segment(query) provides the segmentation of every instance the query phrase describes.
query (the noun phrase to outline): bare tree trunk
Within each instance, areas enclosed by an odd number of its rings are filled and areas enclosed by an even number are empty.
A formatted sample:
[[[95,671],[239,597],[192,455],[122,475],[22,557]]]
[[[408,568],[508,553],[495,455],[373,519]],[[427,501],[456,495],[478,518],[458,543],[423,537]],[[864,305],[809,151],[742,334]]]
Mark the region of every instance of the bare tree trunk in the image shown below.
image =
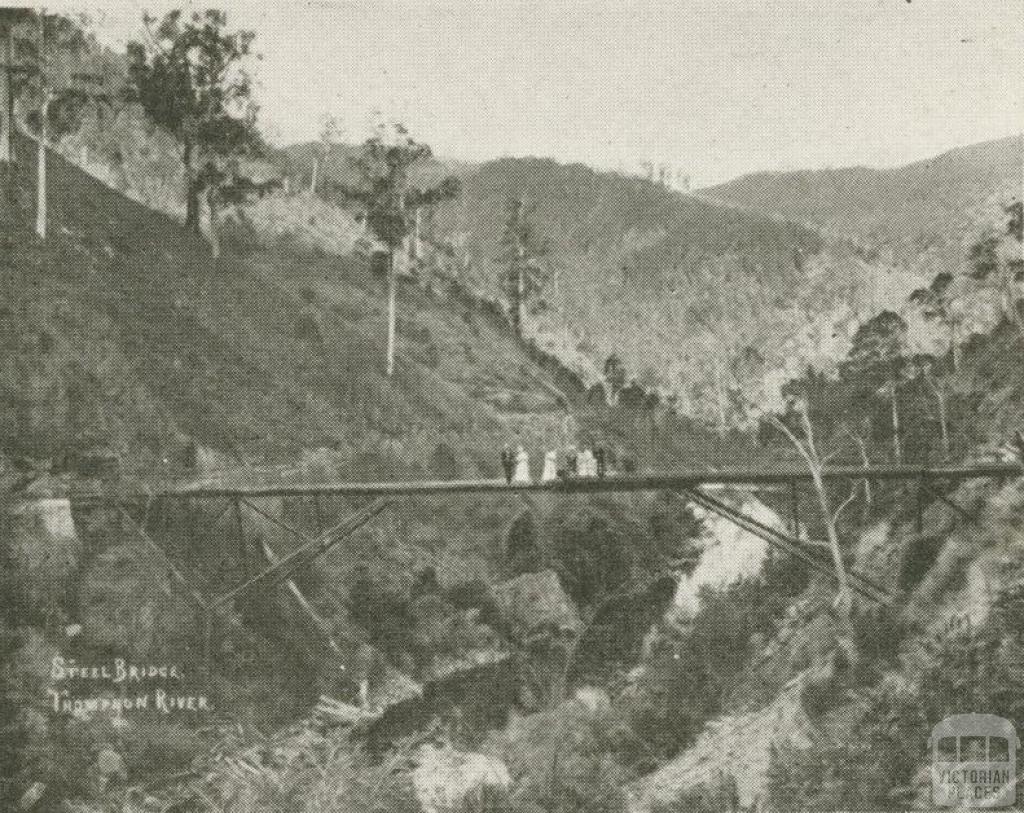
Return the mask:
[[[714,363],[715,367],[714,372],[716,396],[716,404],[718,415],[718,434],[720,438],[724,438],[728,430],[726,408],[725,399],[726,401],[725,387],[722,374],[720,360],[716,358]]]
[[[935,395],[937,403],[940,423],[940,433],[944,458],[946,460],[950,459],[951,451],[950,436],[949,436],[946,394],[943,388],[933,376],[928,376],[928,381]]]
[[[217,189],[214,183],[210,183],[207,190],[207,202],[209,221],[211,252],[213,259],[218,259],[221,254],[221,250],[219,228],[219,202],[217,198]]]
[[[865,499],[863,518],[865,521],[869,518],[873,499],[871,482],[869,478],[863,480]],[[858,446],[863,467],[866,469],[870,467],[870,460],[868,455],[865,441],[858,435],[851,435]]]
[[[397,286],[396,255],[394,247],[389,247],[388,256],[388,309],[387,342],[386,375],[390,377],[394,371]]]
[[[186,207],[185,227],[200,234],[200,187],[196,178],[192,160],[194,149],[191,144],[186,144],[184,148],[183,161],[185,173],[185,185]]]
[[[47,155],[46,144],[48,136],[48,127],[47,122],[50,99],[46,97],[43,102],[40,113],[41,120],[38,147],[37,176],[37,206],[35,231],[38,237],[45,240],[47,232]]]
[[[319,157],[314,155],[311,174],[310,187],[309,191],[314,194],[316,193],[318,179],[319,161]]]
[[[946,401],[945,394],[937,386],[936,393],[939,408],[940,424],[940,429],[944,458],[948,460],[951,454],[951,448],[948,424]]]
[[[837,530],[837,519],[844,507],[850,502],[850,497],[836,510],[832,509],[826,485],[823,478],[823,465],[814,440],[813,426],[806,411],[802,410],[800,414],[805,438],[802,442],[781,420],[774,419],[773,423],[787,436],[807,463],[817,495],[823,518],[838,585],[836,607],[844,627],[843,635],[849,638],[843,645],[852,652],[853,643],[850,634],[850,619],[852,608],[852,596],[849,585]]]
[[[891,390],[890,394],[891,398],[891,418],[893,433],[893,447],[896,460],[898,463],[902,463],[902,449],[900,433],[900,424],[897,395],[898,388],[895,381],[890,382]]]
[[[849,621],[850,611],[850,591],[844,562],[843,562],[835,515],[831,508],[825,484],[821,475],[821,468],[817,466],[811,468],[812,477],[825,523],[826,532],[837,578],[838,587],[840,612],[845,621]]]
[[[959,342],[959,327],[956,321],[951,321],[949,326],[950,330],[950,339],[952,366],[952,371],[955,373],[960,369],[962,354]]]
[[[523,311],[524,287],[524,275],[521,258],[517,268],[516,279],[515,310],[515,328],[517,335],[521,338],[523,334]]]
[[[414,221],[413,232],[409,255],[412,260],[417,261],[420,259],[421,251],[421,207],[417,206],[414,211]]]

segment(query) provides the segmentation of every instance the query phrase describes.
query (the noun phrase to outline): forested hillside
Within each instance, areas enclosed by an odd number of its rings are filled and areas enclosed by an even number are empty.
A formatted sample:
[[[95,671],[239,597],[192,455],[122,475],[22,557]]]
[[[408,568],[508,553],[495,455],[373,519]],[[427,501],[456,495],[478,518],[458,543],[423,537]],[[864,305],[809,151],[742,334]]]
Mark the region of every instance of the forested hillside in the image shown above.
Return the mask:
[[[865,256],[850,241],[826,242],[817,231],[761,214],[685,196],[648,181],[540,159],[502,159],[465,176],[463,198],[438,210],[433,228],[453,242],[460,272],[475,286],[500,297],[508,200],[524,200],[530,225],[543,251],[538,260],[544,276],[526,308],[525,331],[540,345],[597,378],[612,353],[623,362],[627,379],[675,398],[682,412],[720,426],[744,425],[751,417],[745,404],[778,404],[778,383],[811,365],[826,368],[845,353],[857,321],[887,298],[905,298],[915,281],[897,276],[892,268]]]

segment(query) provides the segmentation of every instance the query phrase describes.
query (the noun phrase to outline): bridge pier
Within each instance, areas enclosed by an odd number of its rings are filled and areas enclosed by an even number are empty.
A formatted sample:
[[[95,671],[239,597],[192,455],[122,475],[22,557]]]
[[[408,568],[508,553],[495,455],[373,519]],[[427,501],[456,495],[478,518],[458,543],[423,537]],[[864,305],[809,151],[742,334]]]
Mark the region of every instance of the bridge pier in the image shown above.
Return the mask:
[[[251,571],[248,554],[248,547],[243,522],[240,500],[238,497],[233,500],[233,506],[235,517],[235,521],[238,538],[238,550],[240,561],[245,578],[247,579],[251,577]]]
[[[923,472],[919,478],[917,486],[915,527],[917,535],[923,533],[923,519],[925,496],[927,487],[926,476]]]
[[[794,539],[799,542],[800,540],[800,526],[799,497],[798,484],[796,480],[791,480],[790,485],[791,509],[792,532]]]
[[[321,502],[319,494],[315,494],[313,498],[318,535],[322,535],[324,530],[324,526]]]

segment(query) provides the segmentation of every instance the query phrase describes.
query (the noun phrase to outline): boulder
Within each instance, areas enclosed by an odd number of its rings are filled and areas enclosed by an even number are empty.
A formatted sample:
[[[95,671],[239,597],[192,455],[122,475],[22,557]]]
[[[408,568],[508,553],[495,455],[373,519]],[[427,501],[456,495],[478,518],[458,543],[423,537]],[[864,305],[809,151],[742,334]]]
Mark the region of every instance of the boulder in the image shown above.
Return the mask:
[[[8,506],[0,520],[0,535],[6,536],[8,561],[5,575],[11,589],[16,589],[25,605],[47,615],[57,612],[70,581],[79,568],[82,551],[82,545],[76,533],[69,500],[61,497],[47,497],[36,499],[20,500]]]
[[[582,628],[582,622],[576,607],[563,588],[556,573],[550,569],[534,573],[527,573],[494,586],[491,590],[491,596],[506,627],[515,639],[523,641],[543,632],[554,632],[565,635],[577,636]]]
[[[610,695],[603,689],[589,686],[585,686],[577,689],[574,695],[574,700],[582,705],[591,713],[605,712],[610,710],[612,705]]]
[[[478,799],[490,789],[506,791],[512,782],[507,766],[503,761],[495,757],[479,753],[461,752],[448,747],[425,745],[419,749],[417,756],[417,766],[412,772],[412,780],[416,797],[425,813],[446,813],[457,810],[470,809],[471,800]]]

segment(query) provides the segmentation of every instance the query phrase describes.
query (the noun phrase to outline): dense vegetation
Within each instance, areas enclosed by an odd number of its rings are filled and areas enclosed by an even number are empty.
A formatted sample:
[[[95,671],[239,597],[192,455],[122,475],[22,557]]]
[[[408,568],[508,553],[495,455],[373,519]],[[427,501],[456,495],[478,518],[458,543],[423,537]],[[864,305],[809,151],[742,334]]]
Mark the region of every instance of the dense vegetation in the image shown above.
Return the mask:
[[[614,471],[793,461],[863,463],[959,460],[1022,435],[1021,203],[1005,193],[1011,141],[982,145],[899,171],[754,176],[706,193],[757,212],[677,194],[647,181],[541,159],[503,159],[475,167],[439,160],[400,127],[353,148],[327,125],[321,143],[274,151],[261,142],[244,72],[229,82],[212,69],[240,66],[255,41],[216,12],[189,18],[172,12],[158,27],[168,50],[135,44],[123,58],[82,39],[71,57],[130,90],[105,114],[92,104],[65,109],[60,152],[91,168],[106,184],[19,132],[0,201],[0,498],[55,494],[114,460],[135,486],[214,477],[229,481],[495,477],[502,444],[521,443],[533,454],[565,445],[602,446]],[[463,800],[466,812],[625,811],[628,786],[696,744],[711,719],[770,702],[794,676],[811,676],[798,699],[823,738],[815,749],[775,749],[764,793],[773,809],[905,809],[913,800],[926,725],[952,712],[983,708],[1021,723],[1020,589],[1006,588],[977,626],[954,620],[938,635],[928,625],[952,594],[972,591],[971,569],[983,555],[1011,565],[1018,494],[947,492],[945,506],[983,530],[908,529],[909,500],[862,481],[815,495],[837,512],[803,510],[804,535],[840,530],[839,565],[875,556],[900,602],[891,610],[833,602],[833,587],[787,557],[770,557],[759,573],[701,593],[691,616],[672,606],[680,576],[692,574],[704,555],[704,523],[679,494],[408,500],[282,589],[251,596],[204,622],[169,576],[166,561],[140,550],[115,514],[75,512],[76,537],[52,535],[46,519],[5,504],[0,537],[0,718],[1,804],[40,782],[52,810],[69,798],[92,799],[96,809],[138,809],[125,779],[163,784],[167,804],[303,811],[418,811],[413,778],[432,748],[501,760],[512,781]],[[203,679],[221,713],[208,725],[51,717],[44,678],[55,654],[97,659],[127,652],[137,659],[178,660]],[[248,574],[254,551],[288,553],[298,543],[254,516],[154,503],[140,520],[203,595],[220,594]],[[349,730],[299,722],[321,693],[356,704],[370,687],[384,697],[374,724]],[[351,500],[263,500],[261,509],[312,535],[358,507]],[[735,808],[736,780],[725,775],[719,786],[687,789],[663,811]],[[226,517],[250,544],[229,551],[221,537]],[[23,125],[45,138],[50,112],[41,107]],[[765,494],[761,503],[788,513],[793,494]],[[881,528],[880,552],[851,542]],[[28,13],[0,17],[0,27],[38,21]],[[39,229],[38,190],[50,201],[46,228]],[[199,76],[189,72],[193,48],[203,55]],[[392,682],[418,690],[389,699]],[[1005,517],[982,514],[1001,499]],[[531,627],[519,616],[550,612]]]

